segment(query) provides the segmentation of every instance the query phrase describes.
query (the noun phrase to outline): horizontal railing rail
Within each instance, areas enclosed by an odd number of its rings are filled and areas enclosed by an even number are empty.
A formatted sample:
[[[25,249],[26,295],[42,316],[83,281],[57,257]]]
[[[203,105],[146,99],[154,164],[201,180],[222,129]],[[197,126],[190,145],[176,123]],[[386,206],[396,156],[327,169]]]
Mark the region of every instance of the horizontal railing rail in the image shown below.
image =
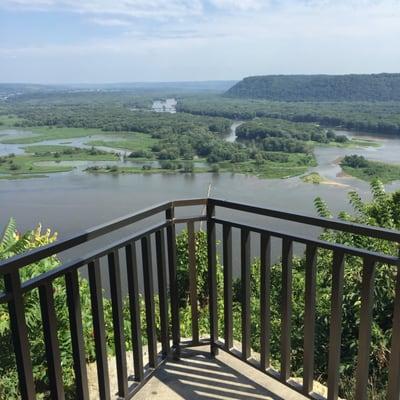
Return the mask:
[[[333,218],[326,218],[310,216],[310,215],[287,212],[279,210],[264,208],[242,203],[239,203],[218,199],[209,198],[209,204],[215,207],[220,207],[238,211],[241,211],[294,222],[302,224],[311,225],[318,227],[335,230],[372,237],[389,241],[400,242],[400,232],[387,229],[338,220]]]
[[[371,337],[374,297],[374,278],[377,268],[382,264],[392,265],[397,271],[400,265],[400,257],[297,234],[287,230],[272,229],[267,219],[258,226],[235,221],[236,211],[290,222],[400,243],[400,232],[336,220],[292,213],[210,198],[170,201],[70,236],[55,243],[0,262],[0,276],[4,277],[5,291],[0,294],[0,303],[7,303],[21,398],[34,399],[36,394],[27,325],[25,319],[25,296],[38,289],[51,399],[65,398],[60,348],[57,335],[57,317],[53,286],[56,279],[64,277],[70,329],[77,399],[89,399],[89,386],[87,374],[87,358],[84,344],[80,295],[80,271],[87,267],[98,382],[98,398],[111,399],[104,304],[103,272],[107,271],[112,315],[118,398],[130,399],[169,355],[179,359],[182,344],[179,313],[180,307],[177,274],[176,226],[187,227],[187,253],[188,301],[191,318],[191,340],[186,344],[194,346],[210,343],[213,356],[222,349],[312,398],[314,379],[315,330],[318,250],[323,248],[332,254],[332,264],[326,266],[331,272],[331,308],[329,330],[329,352],[327,377],[328,399],[337,399],[339,394],[343,291],[346,256],[358,257],[362,261],[361,304],[355,389],[356,399],[367,399]],[[305,246],[304,334],[303,381],[301,385],[292,383],[292,348],[293,256],[296,243]],[[281,240],[281,286],[280,298],[281,330],[279,357],[280,371],[273,370],[271,363],[271,299],[272,239]],[[196,242],[196,226],[206,223],[208,264],[207,279],[209,317],[209,337],[201,337],[199,327],[198,266]],[[387,390],[389,400],[399,399],[400,393],[400,274],[397,273],[393,317],[392,343]],[[252,357],[251,268],[255,239],[260,261],[260,306],[259,362],[255,363]],[[78,257],[23,282],[20,277],[21,268],[71,249],[78,251]],[[234,265],[239,267],[241,320],[240,349],[235,348],[233,321],[233,293]],[[79,246],[157,216],[149,225],[125,234],[121,239],[110,239],[110,243],[83,254]],[[127,288],[133,364],[133,382],[129,380],[122,291],[123,282]],[[222,265],[223,337],[219,339],[218,290],[217,269]],[[176,215],[176,209],[195,206],[205,208],[196,214]],[[141,295],[143,300],[146,330],[141,330]],[[142,348],[142,337],[147,340],[148,358],[146,365]],[[160,316],[156,323],[156,306]],[[239,232],[239,239],[232,234]]]
[[[400,258],[372,251],[350,246],[333,243],[300,235],[286,233],[282,231],[266,229],[261,227],[217,218],[213,218],[213,221],[218,224],[225,225],[241,229],[247,229],[253,232],[267,235],[282,239],[292,240],[291,241],[308,245],[313,245],[319,248],[335,251],[341,251],[349,255],[361,257],[368,256],[376,262],[386,263],[392,265],[400,265]]]
[[[189,199],[187,200],[181,200],[173,202],[167,202],[151,207],[139,212],[113,220],[113,221],[99,225],[84,231],[78,234],[72,234],[52,244],[38,248],[27,253],[15,256],[12,259],[0,261],[0,274],[5,274],[15,268],[20,268],[50,256],[70,249],[77,246],[88,242],[99,237],[140,221],[165,211],[171,208],[188,206],[205,205],[208,199]]]

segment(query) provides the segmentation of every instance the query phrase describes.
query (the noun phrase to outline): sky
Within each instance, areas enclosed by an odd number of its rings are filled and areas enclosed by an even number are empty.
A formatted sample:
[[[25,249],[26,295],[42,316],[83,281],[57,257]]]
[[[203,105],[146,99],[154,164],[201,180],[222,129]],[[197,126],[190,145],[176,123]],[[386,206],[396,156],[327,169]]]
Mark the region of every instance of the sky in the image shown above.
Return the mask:
[[[65,83],[89,83],[224,80],[238,80],[246,76],[275,74],[358,73],[400,72],[400,0],[0,0],[0,82]]]

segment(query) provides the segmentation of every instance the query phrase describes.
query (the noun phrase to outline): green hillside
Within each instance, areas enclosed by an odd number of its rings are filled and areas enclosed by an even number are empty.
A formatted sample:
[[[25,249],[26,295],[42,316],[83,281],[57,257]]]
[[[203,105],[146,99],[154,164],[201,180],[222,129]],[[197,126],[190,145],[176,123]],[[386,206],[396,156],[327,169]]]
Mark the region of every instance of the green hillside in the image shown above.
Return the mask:
[[[387,74],[355,75],[281,75],[259,76],[248,77],[239,82],[226,92],[224,96],[231,97],[235,97],[284,101],[389,101],[400,100],[400,74]]]

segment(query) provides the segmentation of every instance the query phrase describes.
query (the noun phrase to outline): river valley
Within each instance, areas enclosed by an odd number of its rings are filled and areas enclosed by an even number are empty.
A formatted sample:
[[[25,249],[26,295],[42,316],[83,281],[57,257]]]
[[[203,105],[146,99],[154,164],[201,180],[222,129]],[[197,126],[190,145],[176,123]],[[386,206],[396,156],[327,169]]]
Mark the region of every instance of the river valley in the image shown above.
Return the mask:
[[[396,163],[400,152],[400,140],[369,135],[371,139],[379,141],[380,147],[345,148],[335,147],[317,147],[314,152],[319,166],[309,169],[318,173],[326,179],[325,183],[317,185],[303,182],[300,177],[284,179],[260,179],[256,177],[230,173],[166,174],[125,174],[121,175],[105,174],[94,175],[82,171],[89,165],[111,162],[71,162],[77,167],[69,172],[51,174],[46,178],[11,180],[0,180],[0,202],[1,206],[0,225],[3,226],[11,216],[16,217],[18,228],[22,231],[33,228],[40,222],[45,227],[49,227],[63,237],[164,201],[183,198],[205,197],[211,184],[211,196],[272,208],[283,209],[295,212],[315,214],[313,202],[316,197],[324,199],[335,214],[341,210],[349,210],[347,193],[354,189],[364,198],[368,198],[369,184],[355,178],[344,176],[336,160],[347,154],[360,154],[370,159]],[[263,221],[253,216],[246,216],[244,221],[255,224],[264,223],[275,229],[284,229],[285,224],[272,219]],[[4,145],[0,144],[0,150],[3,154],[10,151],[11,146],[13,152],[23,152],[20,145]],[[88,138],[80,138],[69,141],[68,145],[81,146]],[[304,234],[304,227],[291,224],[292,233]],[[400,189],[400,181],[385,186],[390,191]],[[74,252],[64,254],[63,259],[75,258]],[[234,140],[235,134],[233,128],[227,140]],[[316,236],[319,232],[308,230],[309,235]],[[252,255],[257,257],[257,249],[253,248]],[[349,137],[357,134],[345,132]],[[234,129],[240,124],[235,122]],[[21,134],[17,131],[11,134]],[[54,141],[47,141],[49,145]]]
[[[205,197],[210,184],[212,196],[251,203],[273,208],[283,208],[289,210],[308,213],[314,213],[313,200],[318,196],[326,199],[332,210],[336,211],[347,208],[347,200],[346,193],[350,190],[356,190],[363,196],[367,195],[369,184],[351,177],[342,176],[337,160],[347,154],[359,154],[373,160],[395,163],[399,161],[400,147],[400,139],[386,138],[368,135],[369,138],[380,142],[380,147],[343,148],[337,147],[316,147],[315,152],[318,165],[309,171],[317,172],[327,180],[326,184],[314,185],[305,183],[298,177],[283,179],[259,179],[255,177],[229,173],[179,174],[156,174],[92,175],[82,171],[88,166],[114,163],[122,165],[122,161],[109,162],[93,161],[66,161],[59,164],[76,166],[71,172],[52,174],[45,178],[0,181],[1,225],[5,223],[10,216],[15,216],[21,230],[29,229],[39,222],[56,230],[62,236],[106,221],[157,203],[175,198]],[[78,138],[67,141],[59,140],[41,142],[36,144],[65,144],[69,146],[83,147],[89,138]],[[23,153],[23,145],[0,144],[0,154]],[[241,124],[235,122],[227,139],[231,141],[235,140],[235,129]],[[400,181],[387,185],[388,190],[400,189]],[[8,130],[1,133],[9,135],[22,135],[20,131]],[[121,149],[112,149],[108,147],[99,147],[104,150],[122,152]],[[349,136],[359,136],[360,134],[345,132]],[[109,136],[100,139],[110,140]]]

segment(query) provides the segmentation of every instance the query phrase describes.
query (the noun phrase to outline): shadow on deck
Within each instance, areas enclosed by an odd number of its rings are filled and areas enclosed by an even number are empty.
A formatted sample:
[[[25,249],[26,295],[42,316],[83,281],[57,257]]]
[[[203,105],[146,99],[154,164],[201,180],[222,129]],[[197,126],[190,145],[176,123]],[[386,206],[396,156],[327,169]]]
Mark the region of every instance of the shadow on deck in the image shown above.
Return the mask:
[[[210,358],[209,346],[183,349],[180,361],[169,360],[165,362],[163,366],[159,368],[148,382],[134,397],[135,400],[160,399],[202,399],[266,400],[301,400],[306,398],[295,391],[223,351],[214,359]]]

